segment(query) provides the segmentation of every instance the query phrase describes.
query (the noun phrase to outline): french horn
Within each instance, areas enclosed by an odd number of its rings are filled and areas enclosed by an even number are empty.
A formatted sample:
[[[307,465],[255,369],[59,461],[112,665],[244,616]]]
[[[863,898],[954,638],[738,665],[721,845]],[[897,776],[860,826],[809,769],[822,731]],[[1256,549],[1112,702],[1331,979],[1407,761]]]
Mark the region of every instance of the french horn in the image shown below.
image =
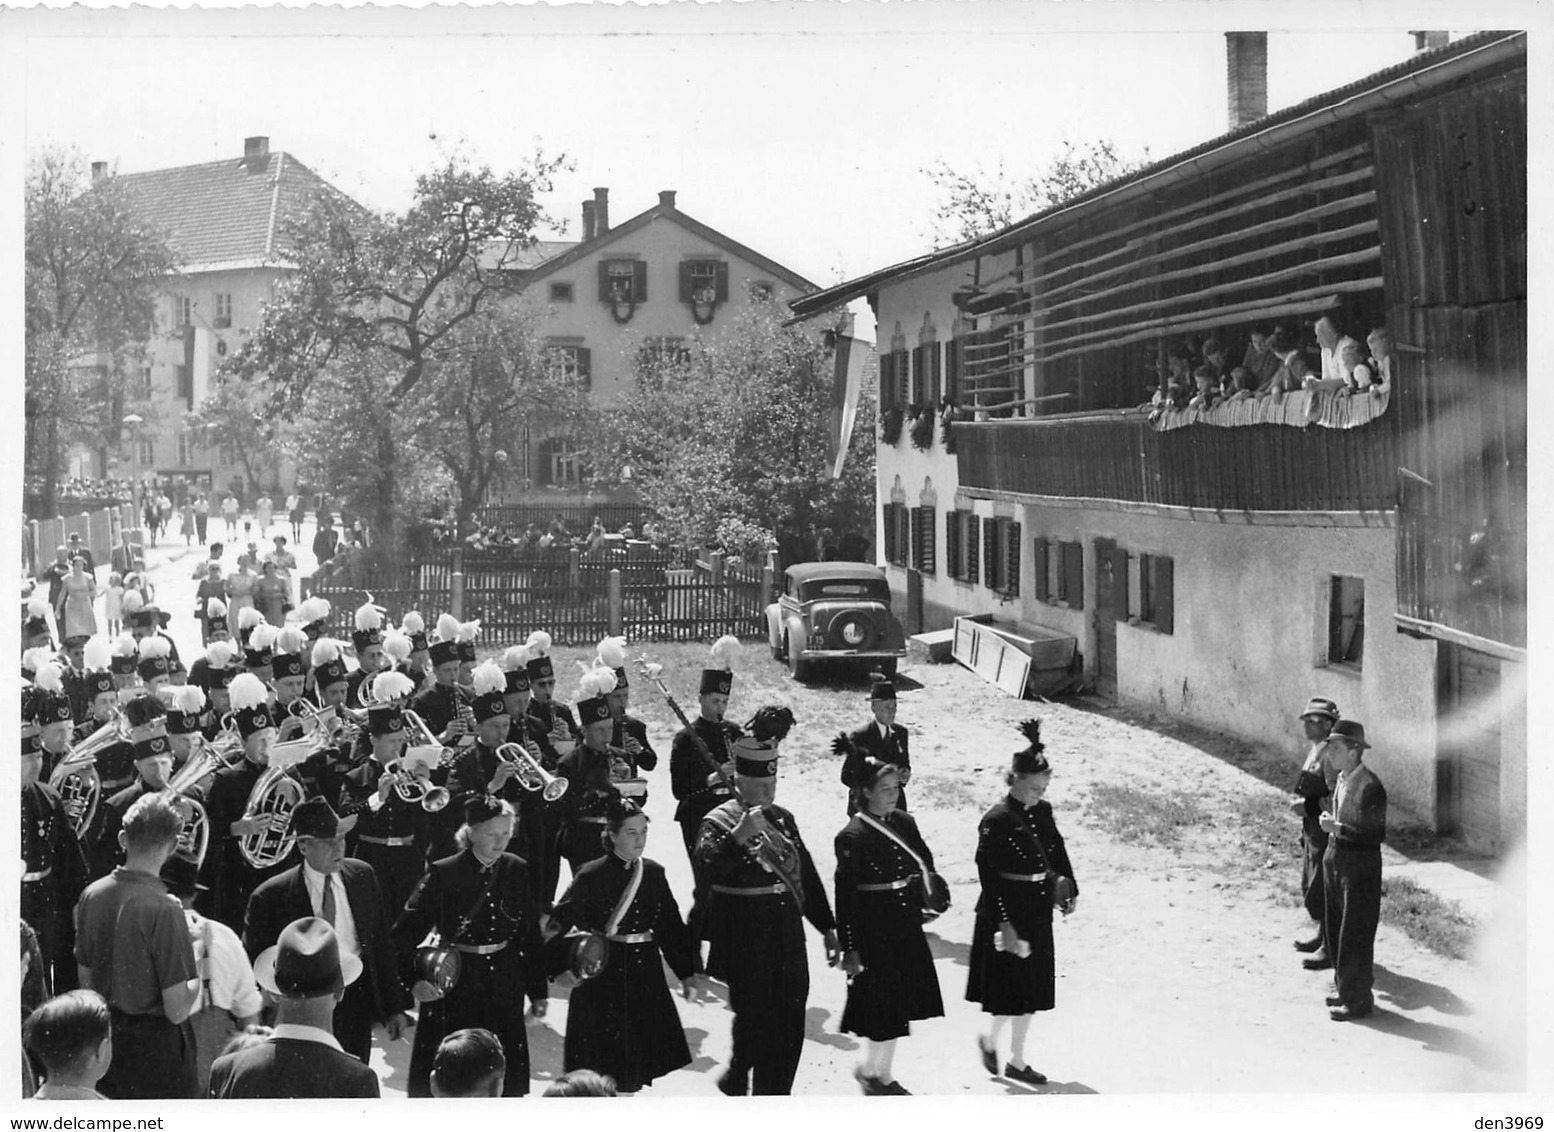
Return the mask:
[[[102,725],[78,745],[72,746],[51,773],[48,784],[59,793],[65,805],[75,835],[80,839],[92,825],[101,800],[102,786],[96,763],[99,753],[128,740],[129,728],[126,718],[116,710],[112,719]]]
[[[296,740],[271,746],[268,764],[251,791],[243,817],[247,820],[267,817],[271,819],[264,828],[243,836],[239,842],[240,853],[249,865],[257,869],[266,869],[282,863],[292,852],[296,838],[290,827],[291,812],[306,798],[302,785],[287,772],[308,758],[314,751],[313,740]]]

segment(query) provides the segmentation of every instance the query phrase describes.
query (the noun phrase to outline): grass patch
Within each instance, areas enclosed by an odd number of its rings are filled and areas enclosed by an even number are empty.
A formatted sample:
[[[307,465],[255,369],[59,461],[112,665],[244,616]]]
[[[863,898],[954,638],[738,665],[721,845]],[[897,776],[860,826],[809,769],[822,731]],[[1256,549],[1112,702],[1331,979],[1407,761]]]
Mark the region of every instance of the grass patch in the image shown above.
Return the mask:
[[[1120,842],[1128,844],[1150,843],[1171,847],[1179,845],[1182,830],[1204,824],[1209,818],[1192,795],[1181,791],[1158,793],[1118,784],[1097,783],[1090,788],[1085,819]]]
[[[1457,902],[1441,898],[1405,877],[1384,878],[1381,905],[1381,921],[1404,932],[1414,942],[1448,958],[1462,960],[1470,958],[1478,927],[1476,920],[1465,912]]]
[[[985,796],[985,790],[980,793],[962,779],[938,775],[920,775],[914,773],[911,781],[906,788],[908,803],[913,809],[953,810],[959,808],[965,808],[980,812],[986,809],[988,802]]]

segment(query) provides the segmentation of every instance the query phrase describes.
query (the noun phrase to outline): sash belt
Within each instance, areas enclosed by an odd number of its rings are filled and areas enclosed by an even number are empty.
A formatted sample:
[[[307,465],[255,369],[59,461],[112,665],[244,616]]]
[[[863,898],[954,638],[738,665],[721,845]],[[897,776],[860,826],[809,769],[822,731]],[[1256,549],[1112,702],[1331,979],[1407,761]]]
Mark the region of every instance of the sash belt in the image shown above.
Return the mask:
[[[916,879],[915,875],[886,883],[860,884],[855,887],[858,892],[883,892],[900,890],[906,888]]]
[[[47,878],[52,874],[52,866],[48,866],[39,871],[24,873],[21,879],[23,883],[37,882]]]
[[[1019,882],[1039,882],[1045,880],[1047,876],[1046,872],[1041,872],[1030,874],[1023,874],[1002,872],[998,875],[1003,879]]]
[[[712,892],[730,895],[749,896],[775,895],[784,893],[788,890],[785,885],[780,884],[752,887],[735,887],[715,884],[710,887]]]

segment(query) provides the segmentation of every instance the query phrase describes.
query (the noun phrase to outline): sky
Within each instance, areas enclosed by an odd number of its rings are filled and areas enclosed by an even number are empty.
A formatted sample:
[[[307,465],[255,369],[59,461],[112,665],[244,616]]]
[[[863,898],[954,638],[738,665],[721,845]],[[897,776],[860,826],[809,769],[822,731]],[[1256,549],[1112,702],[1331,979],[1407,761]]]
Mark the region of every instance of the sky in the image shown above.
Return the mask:
[[[680,209],[825,287],[930,249],[935,189],[920,170],[942,158],[959,170],[1036,171],[1064,140],[1111,139],[1123,155],[1164,157],[1226,130],[1224,26],[1202,5],[1106,5],[1136,18],[1096,20],[1094,7],[1004,3],[887,5],[781,4],[490,11],[349,12],[51,13],[25,47],[25,150],[64,144],[123,173],[238,157],[245,135],[261,134],[370,207],[401,210],[411,198],[415,176],[457,152],[498,169],[516,169],[538,146],[573,160],[545,204],[566,231],[542,234],[577,239],[581,200],[608,186],[613,223],[655,204],[659,189],[675,189]],[[1270,109],[1278,109],[1397,62],[1413,51],[1405,22],[1381,30],[1272,31],[1269,42]]]

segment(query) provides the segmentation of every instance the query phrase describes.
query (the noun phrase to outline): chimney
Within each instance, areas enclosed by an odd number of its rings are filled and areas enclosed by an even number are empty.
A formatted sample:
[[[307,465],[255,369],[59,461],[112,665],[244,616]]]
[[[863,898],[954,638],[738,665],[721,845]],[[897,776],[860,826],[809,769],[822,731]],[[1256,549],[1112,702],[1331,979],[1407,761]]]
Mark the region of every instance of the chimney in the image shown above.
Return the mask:
[[[659,201],[660,207],[673,210],[676,206],[676,192],[672,190],[659,191]]]
[[[595,202],[591,200],[583,200],[582,205],[583,226],[582,231],[584,243],[594,239],[596,223],[595,210]]]
[[[1411,31],[1410,34],[1415,38],[1415,53],[1447,46],[1449,40],[1449,32],[1444,30],[1426,30],[1424,31]]]
[[[597,187],[593,190],[595,195],[594,204],[596,234],[601,236],[608,232],[610,228],[608,216],[608,188]]]
[[[1226,32],[1227,63],[1227,89],[1229,128],[1235,129],[1267,115],[1267,32]]]
[[[105,161],[96,161],[91,164],[91,179],[94,183],[105,179],[108,175],[108,163]]]
[[[269,138],[265,136],[254,136],[245,138],[244,147],[244,160],[267,156],[269,152]]]

